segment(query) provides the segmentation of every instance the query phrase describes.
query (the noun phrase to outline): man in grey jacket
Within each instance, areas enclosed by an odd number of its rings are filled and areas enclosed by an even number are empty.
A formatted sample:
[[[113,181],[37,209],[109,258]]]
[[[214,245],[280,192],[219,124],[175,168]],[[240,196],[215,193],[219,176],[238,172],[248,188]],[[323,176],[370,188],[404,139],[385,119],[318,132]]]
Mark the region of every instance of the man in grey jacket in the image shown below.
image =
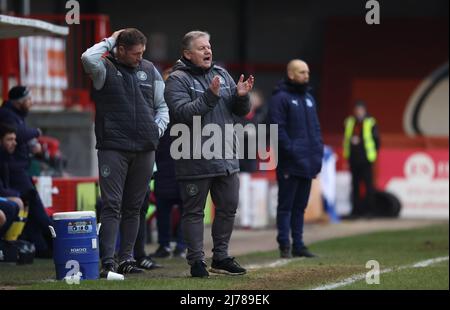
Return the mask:
[[[146,44],[146,38],[138,29],[128,28],[116,31],[113,35],[90,48],[82,55],[82,62],[85,70],[90,76],[94,85],[93,97],[96,105],[95,130],[97,143],[99,168],[99,180],[103,204],[100,219],[101,224],[100,237],[100,252],[103,268],[99,276],[106,277],[109,271],[123,274],[144,272],[133,259],[133,249],[138,231],[140,210],[152,173],[157,145],[169,122],[168,109],[164,99],[164,83],[160,75],[152,63],[142,58]],[[115,244],[120,227],[120,247],[118,255],[118,267],[114,260]]]
[[[213,251],[213,260],[210,270],[212,272],[237,275],[247,272],[228,253],[228,246],[232,231],[239,198],[239,162],[237,158],[237,146],[234,138],[233,115],[244,116],[250,111],[249,94],[255,81],[252,75],[245,82],[242,74],[237,85],[226,70],[213,64],[209,33],[193,30],[185,35],[182,42],[182,58],[178,60],[166,82],[165,97],[174,121],[171,133],[181,129],[189,129],[189,137],[179,137],[185,145],[181,145],[183,156],[175,155],[177,141],[172,142],[171,155],[176,160],[176,176],[179,181],[181,197],[183,201],[182,230],[188,249],[187,258],[193,277],[205,277],[209,276],[204,259],[203,244],[203,223],[205,202],[209,191],[216,208],[212,232],[214,246]],[[206,156],[205,152],[199,154],[202,149],[211,149],[205,143],[210,137],[204,137],[196,128],[204,132],[207,127],[219,129],[219,136],[210,136],[222,143],[217,150],[214,144],[213,156]],[[194,141],[192,147],[188,146],[190,141]],[[223,138],[228,136],[232,139]]]

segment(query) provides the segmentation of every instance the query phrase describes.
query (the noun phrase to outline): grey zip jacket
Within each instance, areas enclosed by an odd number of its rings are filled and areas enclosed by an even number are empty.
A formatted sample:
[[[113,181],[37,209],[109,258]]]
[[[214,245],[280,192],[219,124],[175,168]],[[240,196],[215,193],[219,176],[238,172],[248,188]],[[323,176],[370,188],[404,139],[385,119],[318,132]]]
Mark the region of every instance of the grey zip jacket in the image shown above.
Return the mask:
[[[213,64],[210,69],[205,70],[196,66],[186,59],[182,58],[176,62],[169,77],[166,82],[165,99],[169,107],[171,118],[174,122],[171,132],[174,140],[171,149],[171,154],[175,160],[176,176],[178,180],[195,179],[229,175],[239,171],[239,162],[237,154],[238,146],[233,127],[233,115],[244,116],[248,114],[250,110],[249,96],[238,96],[235,82],[226,70]],[[220,90],[220,96],[217,96],[208,88],[216,74],[220,76],[221,85]],[[204,149],[210,150],[209,155],[204,156]],[[201,122],[195,122],[194,118],[199,120],[201,116]],[[210,153],[214,155],[211,159]],[[211,142],[221,142],[216,144]]]

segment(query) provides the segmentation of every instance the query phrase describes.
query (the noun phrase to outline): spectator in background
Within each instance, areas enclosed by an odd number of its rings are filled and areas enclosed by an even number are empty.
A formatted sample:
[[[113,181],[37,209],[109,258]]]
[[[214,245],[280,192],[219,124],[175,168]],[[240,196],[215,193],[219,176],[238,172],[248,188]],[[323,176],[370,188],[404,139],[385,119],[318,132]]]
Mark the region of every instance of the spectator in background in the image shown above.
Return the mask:
[[[169,121],[168,109],[164,99],[164,83],[159,73],[152,63],[142,58],[146,47],[147,39],[142,32],[134,28],[128,28],[114,32],[112,36],[96,44],[83,53],[81,58],[85,71],[92,78],[94,89],[93,95],[96,106],[95,133],[97,142],[99,169],[99,181],[103,203],[100,220],[102,224],[100,232],[100,252],[102,263],[101,277],[106,278],[109,272],[117,272],[123,274],[142,273],[143,269],[137,267],[133,252],[139,228],[139,217],[141,209],[153,171],[155,152],[161,136],[163,135]],[[114,256],[117,235],[120,230],[120,246],[117,267]]]
[[[12,155],[15,150],[17,145],[16,136],[16,130],[14,126],[7,124],[0,123],[0,196],[7,197],[19,197],[20,193],[16,190],[10,189],[10,177],[9,166],[12,160]]]
[[[194,159],[194,155],[191,149],[188,158],[180,158],[175,161],[176,176],[180,186],[180,194],[183,201],[182,228],[187,247],[187,259],[191,269],[191,277],[209,277],[203,249],[204,215],[204,209],[208,193],[211,192],[211,197],[216,207],[212,231],[214,247],[213,252],[213,259],[210,271],[220,273],[239,275],[246,274],[246,270],[239,265],[234,258],[228,255],[228,248],[239,198],[239,163],[237,159],[226,159],[223,150],[214,150],[219,154],[208,160],[203,156],[199,159]],[[250,110],[250,106],[248,93],[253,88],[254,80],[252,75],[245,82],[242,74],[236,84],[226,70],[214,64],[209,34],[201,31],[191,31],[185,35],[182,41],[182,57],[176,63],[173,70],[166,82],[165,96],[174,122],[183,124],[189,128],[189,138],[192,142],[194,133],[193,124],[195,116],[201,117],[201,128],[207,124],[214,124],[219,127],[223,136],[227,136],[225,124],[234,124],[233,115],[245,116]],[[233,141],[222,141],[222,145],[236,156],[237,151]],[[201,146],[208,138],[201,137]]]
[[[24,86],[14,86],[9,92],[9,100],[0,109],[0,123],[12,124],[16,128],[17,146],[9,163],[9,184],[11,188],[19,192],[21,197],[28,202],[29,208],[28,222],[23,233],[23,238],[35,244],[36,250],[36,257],[48,258],[52,258],[52,239],[48,227],[52,222],[46,212],[40,197],[28,172],[30,166],[31,156],[42,152],[42,148],[37,139],[42,133],[40,129],[36,128],[30,128],[25,124],[25,120],[32,105],[32,98],[30,90]]]
[[[373,178],[373,164],[377,158],[378,151],[380,147],[380,140],[376,120],[368,114],[366,104],[362,101],[356,101],[354,109],[354,114],[345,120],[345,127],[343,149],[343,157],[348,160],[352,176],[352,210],[349,216],[344,218],[353,219],[364,216],[370,216],[374,212],[375,204],[375,188]],[[360,182],[364,183],[366,195],[363,199],[360,194]]]
[[[24,205],[22,201],[19,197],[20,193],[9,188],[9,165],[11,154],[15,151],[17,143],[16,140],[16,131],[14,127],[6,124],[0,124],[0,238],[2,238],[7,231],[18,214],[24,209]]]
[[[281,258],[298,257],[315,257],[304,244],[303,237],[304,214],[309,198],[312,181],[321,170],[323,151],[323,145],[315,101],[310,93],[309,80],[310,73],[308,65],[303,61],[295,59],[289,62],[287,66],[287,77],[278,84],[273,93],[270,103],[269,113],[272,124],[278,124],[279,159],[277,169],[277,178],[279,190],[278,194],[277,223],[278,234],[277,238]],[[289,236],[290,232],[292,236],[292,250]]]
[[[159,147],[156,153],[156,164],[158,168],[155,174],[156,219],[157,221],[158,239],[159,247],[151,256],[163,258],[173,255],[173,257],[185,257],[186,247],[183,237],[180,222],[176,226],[174,230],[171,224],[172,222],[172,211],[175,207],[182,214],[182,202],[178,183],[175,176],[175,162],[170,153],[170,146],[173,138],[170,135],[171,121],[167,130],[163,137],[161,138]],[[176,245],[173,251],[170,246],[171,234],[175,230]],[[163,77],[166,81],[172,69],[171,67],[163,72]]]
[[[12,161],[12,155],[16,149],[17,144],[16,137],[16,130],[14,126],[0,123],[0,196],[6,197],[9,200],[14,202],[22,209],[24,205],[20,197],[20,192],[11,188],[10,185],[10,173],[9,166]]]
[[[252,90],[249,95],[250,97],[251,110],[246,116],[242,117],[234,117],[236,123],[240,124],[245,127],[246,125],[251,124],[257,129],[259,124],[266,124],[268,120],[267,121],[268,111],[268,106],[265,104],[263,94],[258,90]],[[239,164],[241,172],[246,172],[250,173],[258,171],[257,164],[257,159],[250,159],[248,155],[248,150],[249,149],[245,148],[245,153],[240,156]],[[257,135],[257,131],[253,132],[245,132],[244,139],[243,143],[247,146],[249,143],[249,136],[252,135],[251,138],[256,140]],[[251,147],[256,147],[256,145],[252,145]]]
[[[240,170],[240,182],[239,205],[237,218],[240,220],[240,225],[244,227],[250,227],[252,222],[253,213],[254,206],[252,202],[251,185],[251,174],[258,170],[258,162],[257,158],[249,158],[249,150],[251,149],[256,150],[255,154],[258,154],[257,145],[258,133],[257,129],[259,124],[264,124],[268,123],[267,117],[268,113],[268,106],[265,104],[263,94],[258,90],[252,90],[250,93],[250,98],[251,110],[245,117],[234,117],[236,124],[240,124],[244,127],[250,124],[255,126],[244,131],[244,141],[239,141],[239,145],[244,145],[244,154],[240,154],[239,164]],[[267,137],[269,133],[267,130]]]

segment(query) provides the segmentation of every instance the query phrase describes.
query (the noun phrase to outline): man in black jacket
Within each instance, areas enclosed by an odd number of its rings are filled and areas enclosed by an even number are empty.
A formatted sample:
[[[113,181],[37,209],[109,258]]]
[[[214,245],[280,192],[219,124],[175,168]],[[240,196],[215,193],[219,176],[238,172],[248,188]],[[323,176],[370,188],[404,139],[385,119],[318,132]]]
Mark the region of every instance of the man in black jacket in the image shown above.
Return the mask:
[[[28,127],[25,122],[27,116],[32,105],[32,96],[30,90],[25,86],[19,85],[10,89],[9,94],[9,99],[0,109],[0,123],[12,124],[16,128],[17,144],[16,149],[12,155],[12,159],[9,163],[9,184],[11,188],[20,192],[20,196],[29,203],[29,212],[28,221],[23,233],[23,238],[35,244],[37,257],[48,258],[52,258],[52,241],[48,226],[52,225],[52,221],[46,212],[38,192],[28,172],[31,161],[31,156],[41,153],[42,149],[37,139],[42,133],[40,129]]]
[[[103,268],[100,277],[107,277],[108,273],[117,271],[122,274],[133,273],[142,273],[143,269],[137,267],[133,255],[133,249],[138,231],[140,210],[151,178],[157,145],[167,126],[169,119],[167,106],[164,100],[164,83],[160,75],[152,63],[142,58],[147,40],[139,30],[132,28],[116,31],[113,35],[90,48],[82,55],[83,66],[93,81],[94,90],[93,95],[96,107],[95,131],[97,143],[99,167],[99,180],[103,205],[101,212],[100,251]],[[119,264],[117,268],[114,258],[115,247],[119,226],[120,232]],[[102,57],[107,52],[108,56]]]
[[[15,150],[17,145],[16,138],[16,130],[14,126],[0,123],[0,217],[4,221],[0,220],[0,238],[2,237],[17,216],[20,211],[24,209],[23,201],[19,197],[21,193],[10,188],[9,164],[11,161],[11,155]]]
[[[277,178],[279,190],[278,197],[277,217],[278,241],[281,258],[288,258],[292,256],[301,257],[315,257],[304,245],[303,237],[304,213],[306,209],[311,190],[312,180],[321,170],[323,151],[323,144],[319,121],[317,116],[316,103],[310,92],[309,85],[309,66],[303,61],[295,58],[287,65],[287,77],[281,81],[274,91],[270,101],[270,113],[271,123],[278,124],[279,159],[277,169]],[[292,237],[292,248],[291,246],[290,233]]]
[[[175,159],[176,176],[180,185],[180,193],[183,201],[182,230],[188,248],[187,259],[191,267],[191,276],[196,277],[205,277],[209,276],[204,259],[203,244],[203,228],[204,208],[209,190],[216,208],[212,232],[214,246],[213,251],[213,260],[210,271],[218,273],[233,274],[243,274],[247,272],[228,253],[228,245],[233,228],[234,220],[239,198],[239,163],[236,157],[237,147],[233,138],[227,139],[222,137],[234,136],[233,115],[244,116],[250,111],[250,106],[248,94],[254,83],[253,75],[246,82],[242,74],[237,85],[226,70],[213,64],[209,33],[194,30],[186,34],[182,41],[182,57],[175,65],[166,83],[165,97],[175,122],[170,134],[189,130],[187,137],[182,135],[172,143],[171,156]],[[213,156],[204,154],[212,149],[205,142],[211,139],[219,140],[220,147],[213,146]],[[202,135],[207,129],[218,129],[220,137],[209,131],[210,138]],[[183,155],[175,154],[180,141]],[[194,141],[191,149],[189,141]]]
[[[10,188],[10,175],[9,166],[12,161],[12,155],[15,150],[17,145],[16,136],[16,129],[12,125],[0,123],[0,196],[5,197],[19,197],[21,193],[17,191]]]

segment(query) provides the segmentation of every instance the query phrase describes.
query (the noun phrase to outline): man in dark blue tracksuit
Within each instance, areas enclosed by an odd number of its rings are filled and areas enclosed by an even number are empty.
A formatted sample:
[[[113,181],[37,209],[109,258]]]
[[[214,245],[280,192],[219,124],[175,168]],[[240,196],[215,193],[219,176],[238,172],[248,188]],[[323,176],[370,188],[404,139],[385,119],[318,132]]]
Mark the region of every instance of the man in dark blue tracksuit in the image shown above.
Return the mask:
[[[279,189],[277,215],[278,240],[280,251],[280,257],[287,258],[292,256],[299,257],[311,257],[315,256],[303,244],[303,232],[304,212],[308,202],[312,180],[321,170],[323,151],[323,145],[320,127],[317,115],[315,101],[309,92],[309,69],[306,63],[300,60],[292,60],[287,67],[287,77],[281,81],[274,91],[270,103],[270,117],[271,123],[278,124],[279,156],[277,171],[277,177]],[[290,231],[292,235],[292,251],[289,235]]]
[[[0,123],[0,240],[3,236],[6,233],[13,222],[16,218],[21,208],[23,208],[23,203],[19,197],[21,193],[9,188],[9,163],[11,160],[11,155],[15,150],[17,144],[16,139],[16,130],[14,127],[7,124]]]
[[[9,100],[0,109],[0,123],[12,124],[16,128],[17,144],[16,149],[12,156],[13,160],[9,163],[10,185],[11,188],[18,191],[23,199],[29,203],[29,214],[28,221],[23,234],[27,240],[35,244],[37,257],[52,258],[51,248],[52,244],[48,226],[53,224],[45,211],[43,204],[28,172],[30,165],[30,154],[36,154],[41,152],[41,148],[37,140],[41,133],[40,129],[28,127],[25,122],[26,117],[32,104],[31,94],[28,88],[24,86],[14,86],[9,92]]]

